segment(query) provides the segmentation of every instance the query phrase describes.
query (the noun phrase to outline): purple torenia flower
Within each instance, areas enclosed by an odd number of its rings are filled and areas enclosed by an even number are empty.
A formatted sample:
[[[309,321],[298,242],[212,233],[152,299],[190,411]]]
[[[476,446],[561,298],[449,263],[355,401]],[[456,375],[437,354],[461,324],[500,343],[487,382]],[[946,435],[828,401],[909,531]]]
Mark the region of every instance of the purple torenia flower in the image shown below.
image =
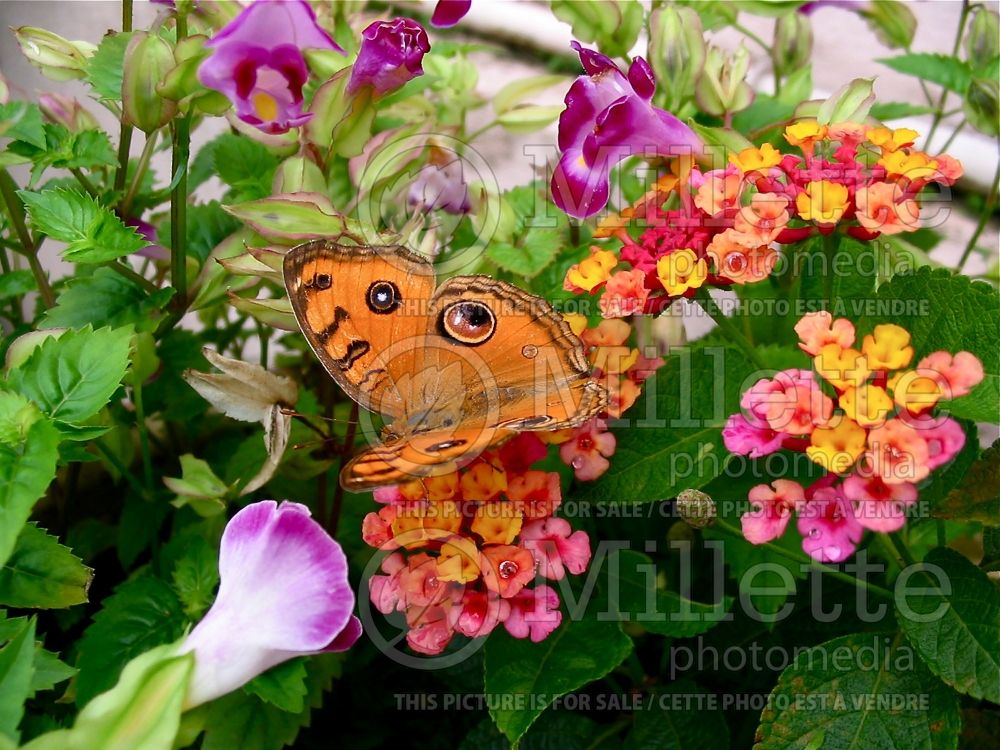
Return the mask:
[[[410,18],[397,18],[390,21],[375,21],[362,32],[362,41],[358,56],[353,66],[347,92],[352,93],[365,86],[371,86],[377,96],[397,89],[413,78],[423,74],[422,57],[431,49],[426,32],[420,24]]]
[[[361,635],[360,621],[352,615],[354,596],[348,582],[346,557],[338,544],[312,519],[306,506],[290,502],[263,501],[246,506],[231,519],[222,536],[219,564],[220,588],[212,608],[186,638],[179,652],[195,652],[195,669],[186,704],[188,709],[233,691],[266,670],[289,659],[302,655],[348,649]]]
[[[318,25],[312,8],[303,0],[257,0],[209,40],[207,46],[214,51],[200,66],[198,76],[201,84],[224,93],[234,104],[239,118],[267,133],[280,134],[305,123],[312,115],[302,112],[303,87],[308,77],[308,71],[302,50],[308,48],[331,49],[343,53],[343,49]]]
[[[431,20],[432,25],[438,27],[449,27],[458,23],[468,12],[471,6],[471,0],[438,0],[433,14]]]
[[[701,142],[692,130],[670,113],[652,106],[650,100],[655,91],[655,80],[649,66],[641,56],[634,59],[626,75],[609,57],[573,42],[587,74],[576,79],[565,98],[566,107],[560,117],[558,137],[562,157],[554,172],[551,185],[554,202],[566,213],[581,218],[595,214],[606,205],[609,197],[609,170],[631,154],[659,155],[680,154],[686,149],[700,149]]]
[[[443,164],[434,159],[420,170],[410,187],[408,193],[408,203],[412,206],[421,206],[427,210],[439,209],[452,214],[466,214],[471,208],[468,187],[464,180],[462,159],[456,155],[454,159]]]

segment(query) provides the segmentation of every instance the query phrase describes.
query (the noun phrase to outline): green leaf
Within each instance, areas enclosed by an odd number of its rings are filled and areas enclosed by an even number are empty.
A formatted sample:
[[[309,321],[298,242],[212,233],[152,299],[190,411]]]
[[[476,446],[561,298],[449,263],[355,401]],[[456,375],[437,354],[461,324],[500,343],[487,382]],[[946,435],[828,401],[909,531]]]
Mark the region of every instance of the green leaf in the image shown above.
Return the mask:
[[[967,470],[958,485],[948,493],[943,502],[936,504],[931,510],[931,516],[938,518],[977,521],[989,526],[1000,526],[1000,517],[997,512],[1000,502],[1000,439],[983,452]],[[971,450],[977,450],[974,442]]]
[[[86,67],[86,80],[94,89],[101,99],[112,101],[120,100],[122,95],[123,72],[125,52],[131,37],[131,33],[113,33],[104,37],[94,54],[88,59]]]
[[[706,708],[710,694],[688,680],[681,680],[659,689],[644,697],[644,710],[635,710],[632,728],[622,746],[623,750],[723,750],[730,747],[729,734],[724,715],[717,708]],[[674,700],[680,700],[681,711],[675,708]]]
[[[975,424],[970,422],[959,422],[965,433],[965,444],[955,457],[947,464],[934,471],[925,486],[921,487],[919,497],[922,504],[926,503],[932,517],[939,518],[953,518],[958,521],[973,520],[962,516],[956,508],[948,509],[947,498],[963,480],[966,474],[976,461],[980,454],[978,430]],[[981,489],[980,497],[987,495],[991,488],[987,485]],[[994,523],[1000,523],[1000,519],[993,512]],[[975,503],[969,502],[970,507]],[[957,511],[960,515],[954,515]]]
[[[822,748],[841,750],[943,750],[955,748],[960,727],[960,717],[957,698],[953,692],[937,681],[907,647],[886,645],[890,638],[866,632],[838,638],[798,653],[793,664],[782,673],[763,713],[756,735],[755,750],[815,749]]]
[[[42,496],[55,475],[59,436],[55,428],[49,421],[39,419],[29,426],[23,441],[13,445],[0,442],[0,564],[6,563],[15,548],[17,539],[37,499]]]
[[[116,164],[115,152],[106,133],[96,129],[73,132],[61,125],[50,123],[44,123],[45,144],[40,147],[24,141],[17,141],[10,143],[8,150],[33,162],[32,185],[36,182],[41,172],[48,167],[67,168],[87,168],[110,167]]]
[[[18,726],[24,713],[24,704],[30,692],[33,672],[36,620],[32,618],[25,621],[20,629],[0,651],[0,735],[5,735],[16,742],[19,738]]]
[[[954,57],[938,53],[908,53],[889,58],[883,58],[876,60],[897,72],[937,84],[960,95],[964,94],[970,83],[972,72],[968,64]]]
[[[940,405],[953,416],[982,422],[997,422],[1000,399],[1000,294],[988,284],[974,281],[945,269],[933,269],[923,267],[910,274],[898,274],[879,287],[874,299],[847,300],[845,309],[833,311],[835,316],[842,315],[855,319],[864,315],[858,323],[859,339],[880,323],[895,323],[910,331],[915,352],[914,363],[934,351],[945,349],[950,352],[970,351],[983,362],[985,379],[968,395]]]
[[[917,19],[904,2],[897,0],[873,0],[859,7],[858,12],[865,19],[880,41],[890,48],[908,48],[912,43],[917,26]]]
[[[87,594],[93,573],[69,548],[58,543],[56,537],[49,535],[32,522],[23,527],[12,555],[0,569],[0,604],[13,607],[42,609],[65,608],[88,601]]]
[[[30,270],[14,270],[0,275],[0,301],[3,301],[20,296],[35,289],[36,285],[34,277]]]
[[[217,200],[189,207],[185,246],[187,255],[198,258],[203,264],[213,249],[234,232],[241,227],[240,221],[226,213]],[[164,221],[159,228],[160,244],[169,247],[171,238],[169,221]]]
[[[14,140],[20,140],[42,149],[46,147],[46,140],[41,111],[37,105],[31,102],[21,101],[11,101],[0,105],[0,136],[5,136]]]
[[[493,109],[496,114],[502,114],[525,102],[536,94],[558,86],[563,87],[570,83],[566,76],[549,74],[516,79],[502,87],[493,98]]]
[[[487,249],[487,257],[503,269],[528,279],[533,278],[554,261],[563,244],[563,233],[555,228],[543,228],[531,227],[516,246],[506,243],[490,244]]]
[[[701,488],[721,473],[728,455],[721,438],[721,428],[729,415],[737,411],[741,390],[749,386],[754,368],[742,353],[734,349],[713,347],[688,350],[669,356],[665,365],[644,383],[642,399],[628,412],[627,428],[616,430],[617,447],[609,469],[599,480],[581,484],[576,494],[579,498],[614,502],[645,502],[675,497],[681,490]]]
[[[870,112],[871,116],[880,121],[889,121],[909,117],[933,113],[934,109],[926,105],[918,105],[907,102],[880,102],[873,105]]]
[[[270,669],[259,675],[244,686],[243,690],[284,711],[296,713],[303,711],[307,693],[305,659],[297,658],[286,662]]]
[[[215,589],[219,581],[217,547],[212,545],[202,536],[196,536],[187,543],[185,554],[176,563],[172,576],[173,586],[183,603],[185,613],[191,620],[197,620],[209,607],[214,599]]]
[[[574,620],[565,618],[561,626],[540,643],[533,643],[528,639],[514,639],[505,632],[493,632],[485,646],[485,680],[484,689],[490,709],[490,714],[499,729],[512,743],[516,743],[552,700],[604,676],[625,659],[632,650],[632,641],[621,630],[617,622],[603,622],[592,619]],[[515,703],[511,707],[511,695]]]
[[[264,146],[243,136],[227,133],[215,141],[212,151],[214,170],[220,179],[239,193],[240,200],[257,199],[270,195],[272,180],[278,161]]]
[[[93,616],[93,623],[88,627],[79,643],[80,655],[78,661],[80,672],[77,681],[77,704],[84,705],[96,695],[114,685],[126,662],[156,646],[172,642],[180,637],[185,625],[180,602],[168,584],[153,576],[145,576],[119,585],[113,594],[102,602],[102,609]]]
[[[56,685],[70,679],[77,673],[76,669],[61,661],[55,653],[42,648],[40,644],[36,644],[34,663],[34,672],[32,677],[31,688],[32,693],[53,689]]]
[[[101,263],[127,255],[149,245],[133,228],[125,226],[111,210],[102,206],[93,198],[77,191],[64,188],[56,188],[38,193],[22,190],[17,192],[27,207],[32,224],[38,230],[57,240],[69,243],[62,256],[68,261],[79,263]]]
[[[109,400],[119,386],[128,369],[131,341],[133,334],[131,326],[116,329],[102,328],[95,331],[88,327],[78,331],[67,331],[57,338],[50,337],[34,350],[26,361],[10,374],[10,384],[29,398],[53,420],[68,423],[79,423],[95,415]]]
[[[958,691],[974,698],[1000,703],[1000,645],[997,635],[1000,630],[1000,592],[987,575],[954,550],[936,547],[925,558],[920,568],[932,571],[909,578],[909,594],[897,587],[896,616],[902,630],[932,672]]]
[[[173,288],[163,288],[152,294],[110,268],[97,268],[91,276],[79,276],[69,279],[67,285],[58,296],[56,306],[46,311],[39,324],[46,328],[82,328],[89,323],[99,327],[108,326],[116,328],[132,324],[139,330],[151,330],[155,327],[174,292]]]
[[[725,617],[730,602],[711,605],[694,601],[658,586],[656,570],[652,560],[647,555],[627,550],[621,550],[608,557],[609,570],[613,573],[617,570],[617,577],[609,574],[609,600],[625,621],[636,623],[652,633],[678,638],[695,636],[707,631]]]

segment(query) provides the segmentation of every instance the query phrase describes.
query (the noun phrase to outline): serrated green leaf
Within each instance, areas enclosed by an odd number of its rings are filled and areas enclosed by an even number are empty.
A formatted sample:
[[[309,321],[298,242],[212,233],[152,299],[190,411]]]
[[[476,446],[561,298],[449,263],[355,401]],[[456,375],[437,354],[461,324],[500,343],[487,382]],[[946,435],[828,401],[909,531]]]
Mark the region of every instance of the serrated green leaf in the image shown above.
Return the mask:
[[[756,735],[755,750],[799,750],[825,748],[831,750],[942,750],[955,748],[960,727],[960,717],[956,695],[935,679],[906,646],[885,646],[890,639],[884,635],[865,633],[838,638],[798,653],[793,664],[782,673],[762,716]]]
[[[56,537],[49,535],[32,522],[23,527],[11,556],[0,569],[0,605],[22,608],[46,609],[70,607],[87,601],[87,594],[93,573],[69,548],[58,543]]]
[[[656,690],[644,697],[644,708],[634,712],[633,726],[622,746],[623,750],[723,750],[730,747],[728,730],[724,715],[716,708],[709,708],[708,698],[710,694],[688,680],[682,680]],[[680,699],[681,711],[675,708],[674,700]]]
[[[987,449],[968,468],[958,485],[948,493],[943,502],[936,504],[931,511],[932,516],[946,519],[978,521],[989,526],[1000,526],[1000,446],[1000,441],[996,441]]]
[[[554,228],[533,228],[527,231],[522,239],[518,241],[517,246],[506,243],[491,244],[487,249],[487,257],[503,269],[517,275],[530,279],[536,276],[554,261],[563,243],[563,233]]]
[[[209,607],[214,599],[215,589],[219,581],[217,547],[212,545],[202,536],[196,536],[188,542],[184,555],[176,562],[172,576],[173,585],[184,606],[185,614],[193,620],[198,619]]]
[[[17,539],[29,516],[34,503],[42,496],[55,476],[59,437],[55,428],[49,421],[41,419],[30,425],[22,442],[12,445],[0,442],[0,564],[6,563],[15,548]]]
[[[24,294],[35,289],[36,285],[34,278],[30,270],[15,270],[3,274],[0,278],[0,301],[4,301]]]
[[[593,619],[573,620],[564,617],[563,623],[542,642],[533,644],[529,639],[514,639],[505,632],[493,632],[484,648],[485,692],[492,717],[498,728],[513,744],[519,740],[551,701],[604,676],[625,659],[632,650],[632,640],[622,632],[618,623]]]
[[[96,695],[114,685],[125,665],[133,658],[154,647],[175,641],[183,632],[185,624],[180,602],[171,587],[160,579],[150,576],[145,576],[119,585],[113,594],[102,602],[102,608],[94,617],[79,643],[80,656],[78,660],[77,703],[84,706]]]
[[[681,490],[701,488],[721,473],[728,455],[721,438],[721,428],[729,415],[737,411],[741,389],[751,385],[745,380],[755,370],[744,355],[736,349],[714,347],[674,354],[643,385],[643,396],[627,414],[628,419],[621,429],[612,429],[617,439],[617,447],[609,470],[597,480],[579,484],[574,497],[607,502],[647,502],[675,497]]]
[[[0,105],[0,136],[23,141],[41,149],[45,149],[46,141],[41,111],[37,105],[31,102],[21,101],[11,101]]]
[[[57,685],[70,679],[76,674],[77,670],[59,659],[58,655],[41,647],[41,645],[36,644],[34,660],[34,671],[31,683],[31,692],[35,693],[52,689]]]
[[[10,446],[16,446],[25,440],[29,427],[42,417],[40,410],[22,395],[10,391],[0,390],[0,442],[5,443]]]
[[[115,329],[105,328],[94,330],[88,327],[78,331],[67,331],[58,338],[50,337],[34,350],[27,360],[10,374],[10,384],[30,399],[53,420],[69,423],[79,423],[92,417],[107,403],[120,384],[128,369],[132,330],[129,326]]]
[[[88,59],[86,67],[86,79],[98,95],[100,99],[112,101],[120,100],[122,95],[123,72],[125,52],[132,34],[128,32],[122,32],[105,35],[94,54]]]
[[[968,64],[954,57],[938,53],[906,53],[895,57],[878,59],[877,61],[900,73],[919,78],[939,85],[960,95],[964,94],[971,80],[972,72]]]
[[[915,575],[909,579],[909,592],[897,592],[896,617],[902,630],[932,672],[961,693],[1000,704],[1000,642],[997,637],[1000,632],[1000,592],[987,575],[954,550],[936,547],[925,558],[921,567],[932,572]]]
[[[20,629],[0,651],[0,735],[4,735],[16,742],[19,738],[18,726],[24,713],[24,704],[30,692],[33,673],[36,620],[32,618],[25,621]]]
[[[304,710],[307,692],[305,659],[301,658],[291,660],[270,669],[259,675],[244,686],[243,690],[284,711],[298,713]]]
[[[125,226],[111,210],[100,205],[94,198],[74,190],[55,188],[38,193],[22,190],[17,192],[27,207],[32,224],[38,230],[55,239],[69,243],[62,256],[68,261],[79,263],[103,263],[133,253],[149,244],[133,228]]]
[[[160,314],[175,291],[170,288],[161,289],[151,295],[133,282],[111,269],[102,267],[95,270],[92,275],[72,278],[58,296],[56,306],[46,311],[39,324],[47,328],[81,328],[87,325],[119,327],[131,324],[138,330],[150,330],[157,324]]]
[[[272,179],[279,160],[264,146],[243,136],[228,133],[213,142],[212,156],[215,174],[226,184],[238,191],[241,200],[251,200],[270,196]]]

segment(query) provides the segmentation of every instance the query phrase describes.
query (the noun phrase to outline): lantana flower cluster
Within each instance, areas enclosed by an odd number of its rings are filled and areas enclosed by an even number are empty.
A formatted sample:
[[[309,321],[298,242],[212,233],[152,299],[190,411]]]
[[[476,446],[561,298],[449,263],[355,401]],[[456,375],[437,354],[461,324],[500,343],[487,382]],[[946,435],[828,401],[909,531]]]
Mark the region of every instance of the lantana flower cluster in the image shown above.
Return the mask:
[[[748,495],[752,509],[741,517],[745,539],[757,545],[782,536],[794,512],[805,551],[818,560],[838,563],[852,554],[865,529],[883,533],[898,530],[904,525],[906,509],[917,500],[919,484],[955,457],[965,444],[965,432],[955,419],[934,413],[939,402],[967,395],[985,377],[981,361],[969,352],[934,351],[911,366],[914,356],[909,332],[895,324],[877,325],[857,346],[855,326],[847,319],[834,319],[828,311],[806,314],[795,326],[801,349],[813,358],[813,370],[789,369],[757,382],[741,396],[741,412],[730,416],[722,433],[729,451],[755,458],[784,449],[803,452],[826,472],[808,488],[786,478],[754,487]]]
[[[562,618],[556,589],[544,583],[531,586],[537,576],[553,581],[584,572],[591,558],[590,537],[583,531],[573,531],[568,521],[553,515],[561,503],[560,474],[530,468],[547,454],[546,438],[567,439],[569,435],[523,433],[455,472],[376,490],[375,499],[386,504],[377,512],[369,513],[363,521],[363,538],[370,546],[393,551],[381,562],[382,573],[370,579],[370,597],[376,608],[385,614],[403,612],[408,625],[407,642],[415,652],[432,655],[444,650],[457,632],[472,638],[489,635],[500,623],[514,637],[541,641],[559,626]]]
[[[600,309],[605,317],[621,317],[641,313],[659,313],[678,298],[691,297],[703,286],[727,287],[758,282],[769,276],[779,261],[779,247],[803,241],[813,235],[841,232],[862,240],[919,229],[921,191],[931,183],[950,186],[963,174],[960,162],[946,155],[932,157],[913,147],[917,131],[868,126],[849,122],[826,126],[809,119],[791,123],[784,131],[785,140],[801,154],[783,153],[768,143],[733,154],[727,167],[704,172],[683,157],[635,204],[601,222],[595,237],[616,237],[622,244],[617,251],[595,247],[589,257],[568,269],[563,287],[576,293],[601,294]],[[627,230],[641,221],[645,229],[635,238]]]

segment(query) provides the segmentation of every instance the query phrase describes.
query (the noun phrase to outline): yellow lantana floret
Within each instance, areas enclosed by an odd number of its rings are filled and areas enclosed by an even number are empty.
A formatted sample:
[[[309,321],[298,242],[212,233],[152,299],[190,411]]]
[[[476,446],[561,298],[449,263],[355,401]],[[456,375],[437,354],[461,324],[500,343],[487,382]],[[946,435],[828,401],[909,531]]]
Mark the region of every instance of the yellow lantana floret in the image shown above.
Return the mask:
[[[865,450],[867,432],[851,419],[843,416],[827,426],[816,428],[810,436],[811,445],[805,449],[808,457],[829,471],[840,474],[846,473]]]
[[[836,224],[842,217],[848,206],[848,190],[846,186],[826,180],[810,182],[806,185],[804,191],[796,197],[796,207],[802,219],[820,224]]]
[[[698,258],[693,249],[686,248],[671,253],[660,258],[656,266],[658,278],[669,295],[676,296],[682,295],[689,290],[701,287],[707,278],[708,268],[706,261]]]
[[[867,363],[863,354],[855,349],[842,347],[836,343],[831,343],[823,346],[814,361],[816,371],[826,380],[839,390],[860,386],[868,377],[870,373]]]
[[[862,427],[869,428],[881,426],[895,407],[893,401],[883,388],[871,384],[867,384],[860,387],[847,389],[840,397],[839,404],[847,416]]]
[[[913,356],[913,349],[910,345],[910,334],[906,329],[894,324],[885,324],[876,326],[872,334],[865,336],[862,345],[862,351],[865,355],[869,366],[873,370],[897,370],[908,366]]]

